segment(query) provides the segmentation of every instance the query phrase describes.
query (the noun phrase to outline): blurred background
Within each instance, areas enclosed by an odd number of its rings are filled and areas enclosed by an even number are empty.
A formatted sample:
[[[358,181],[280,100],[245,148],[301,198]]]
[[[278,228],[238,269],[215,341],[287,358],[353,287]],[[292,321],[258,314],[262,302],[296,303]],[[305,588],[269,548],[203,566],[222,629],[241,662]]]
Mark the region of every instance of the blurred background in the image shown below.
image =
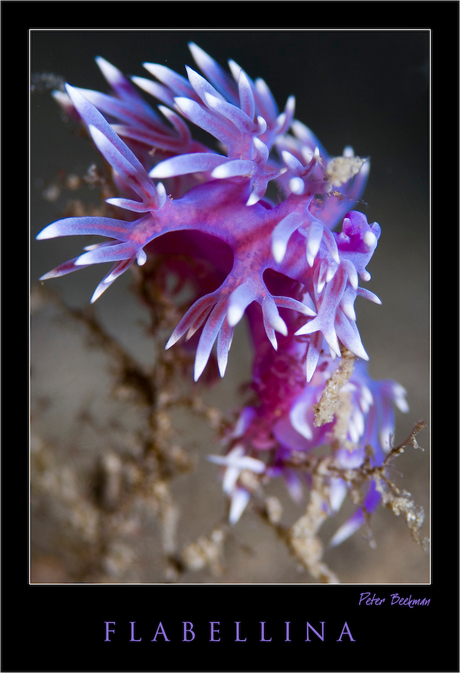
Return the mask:
[[[405,439],[418,420],[429,421],[429,301],[430,279],[429,179],[429,32],[420,30],[380,31],[261,31],[119,31],[35,30],[31,32],[31,211],[31,288],[42,274],[80,253],[83,240],[71,237],[39,242],[33,239],[44,226],[61,217],[69,200],[78,199],[97,205],[100,193],[87,187],[75,189],[70,176],[84,176],[92,163],[102,166],[98,153],[62,116],[49,88],[63,81],[79,87],[108,90],[94,58],[101,55],[127,75],[149,76],[141,63],[157,62],[185,75],[185,65],[195,66],[186,43],[193,40],[223,66],[231,57],[253,78],[264,78],[282,110],[289,95],[297,97],[295,117],[310,127],[333,157],[351,144],[357,155],[371,157],[370,178],[359,209],[382,226],[382,234],[375,254],[368,267],[373,279],[363,285],[381,297],[382,307],[358,298],[356,308],[362,341],[370,357],[369,373],[376,379],[395,379],[408,391],[409,414],[397,413],[396,443]],[[82,576],[77,553],[61,529],[74,525],[85,532],[79,544],[96,545],[90,512],[78,511],[79,523],[63,517],[58,497],[53,505],[53,493],[64,493],[69,503],[96,461],[123,448],[124,433],[111,433],[110,448],[101,428],[115,417],[135,433],[139,412],[111,395],[113,383],[106,353],[89,348],[83,327],[63,321],[53,304],[32,301],[31,338],[32,452],[41,458],[40,485],[32,499],[32,582],[66,582]],[[429,581],[429,556],[413,541],[403,518],[383,509],[371,518],[376,549],[371,548],[362,531],[335,549],[326,550],[324,560],[344,583],[421,583]],[[216,468],[205,459],[207,454],[221,452],[213,430],[181,410],[173,420],[178,443],[197,467],[170,482],[175,505],[177,547],[182,548],[214,530],[225,516],[226,506]],[[217,575],[211,566],[181,574],[180,582],[291,583],[313,581],[306,572],[300,573],[275,534],[249,509],[225,541],[223,573]],[[159,517],[142,512],[132,530],[125,530],[107,559],[101,581],[155,583],[165,581]],[[127,272],[94,305],[98,320],[147,370],[153,366],[154,349],[146,331],[146,312],[130,290],[131,277]],[[429,426],[417,438],[423,450],[407,449],[395,464],[394,479],[427,513],[423,533],[429,537],[430,467]],[[239,386],[249,379],[251,362],[244,326],[240,324],[231,350],[227,374],[204,397],[226,414],[239,406]],[[84,308],[107,269],[97,265],[46,283],[72,307]],[[294,523],[304,509],[291,503],[282,484],[273,483],[266,492],[281,499],[284,523]],[[324,526],[322,537],[326,541],[353,510],[348,506]],[[100,427],[81,421],[88,409]]]

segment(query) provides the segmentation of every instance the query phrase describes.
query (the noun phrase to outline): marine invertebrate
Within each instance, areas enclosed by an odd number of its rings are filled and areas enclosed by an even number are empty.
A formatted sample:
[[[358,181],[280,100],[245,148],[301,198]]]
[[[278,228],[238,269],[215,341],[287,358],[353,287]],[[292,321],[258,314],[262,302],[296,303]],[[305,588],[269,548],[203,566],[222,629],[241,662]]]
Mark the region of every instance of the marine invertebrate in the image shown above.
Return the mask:
[[[329,512],[337,511],[349,486],[340,471],[361,468],[368,459],[374,467],[382,464],[390,448],[394,424],[392,405],[407,410],[404,389],[392,382],[373,382],[364,366],[368,356],[357,328],[354,304],[358,296],[379,304],[380,299],[359,284],[371,278],[366,268],[378,244],[381,228],[356,209],[368,177],[369,162],[346,147],[341,157],[331,157],[313,133],[294,117],[295,99],[289,97],[281,113],[267,85],[260,79],[253,80],[237,63],[229,61],[229,74],[195,44],[189,46],[202,75],[188,66],[184,77],[159,64],[144,64],[157,81],[136,77],[131,82],[101,57],[96,60],[112,90],[110,95],[66,85],[67,94],[56,93],[57,102],[83,123],[111,170],[120,195],[107,201],[120,210],[120,217],[69,217],[50,224],[36,238],[90,234],[106,238],[43,276],[42,280],[64,275],[92,264],[110,262],[114,264],[93,293],[93,302],[135,262],[141,267],[162,241],[182,239],[192,258],[205,260],[214,266],[213,279],[194,279],[196,295],[165,345],[169,349],[181,339],[197,341],[194,370],[195,382],[201,377],[215,349],[220,376],[226,375],[234,329],[247,316],[255,354],[252,375],[254,402],[244,408],[227,440],[227,455],[210,458],[224,467],[223,487],[230,500],[230,521],[235,524],[260,482],[250,477],[271,478],[282,475],[293,498],[300,499],[302,484],[311,485],[310,475],[296,467],[297,454],[310,455],[319,444],[331,443],[336,471],[327,477]],[[381,498],[371,479],[359,512],[333,539],[336,544],[356,529]],[[189,124],[202,128],[209,136],[209,146],[193,139]],[[159,113],[138,93],[138,87],[160,101]],[[273,198],[267,194],[272,183],[277,191]],[[194,274],[192,267],[177,273]]]

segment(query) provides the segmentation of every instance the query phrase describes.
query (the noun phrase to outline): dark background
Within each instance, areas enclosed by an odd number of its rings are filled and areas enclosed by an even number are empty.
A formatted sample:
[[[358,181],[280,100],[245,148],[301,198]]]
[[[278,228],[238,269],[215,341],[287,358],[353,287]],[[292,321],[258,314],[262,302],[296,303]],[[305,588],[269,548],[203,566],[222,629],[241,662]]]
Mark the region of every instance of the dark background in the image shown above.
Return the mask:
[[[312,128],[332,155],[351,142],[357,153],[372,156],[364,212],[382,225],[382,237],[369,269],[374,278],[366,285],[384,300],[381,308],[363,301],[357,307],[361,336],[371,359],[371,374],[376,378],[394,378],[407,388],[411,412],[397,417],[399,438],[421,417],[430,421],[429,374],[429,302],[430,256],[427,93],[429,62],[427,31],[433,25],[438,79],[434,81],[437,109],[435,165],[437,213],[443,224],[459,210],[447,199],[449,190],[457,191],[458,171],[451,158],[457,155],[458,106],[454,86],[445,86],[445,76],[457,83],[458,3],[271,3],[271,19],[278,25],[298,23],[298,6],[307,6],[301,25],[341,27],[339,31],[306,30],[192,31],[115,32],[31,31],[30,73],[51,72],[78,86],[100,89],[104,83],[93,60],[99,53],[128,74],[145,75],[140,63],[153,60],[183,72],[184,63],[191,63],[185,43],[191,38],[222,63],[233,57],[252,77],[264,76],[281,107],[289,94],[297,95],[296,117]],[[433,550],[435,585],[411,585],[428,580],[428,560],[420,555],[403,522],[386,512],[374,531],[379,546],[372,552],[358,534],[325,560],[349,582],[361,584],[327,588],[311,586],[169,587],[103,587],[83,588],[24,586],[24,575],[14,582],[23,565],[11,545],[3,560],[3,670],[418,670],[457,670],[458,618],[452,619],[458,595],[457,515],[450,512],[447,531],[444,508],[451,506],[452,486],[456,487],[458,443],[450,436],[442,448],[453,449],[448,468],[438,455],[436,484],[438,536]],[[195,646],[136,650],[119,643],[110,651],[102,644],[103,619],[143,619],[152,629],[159,619],[200,621],[203,630],[214,617],[230,628],[233,620],[247,619],[254,631],[259,620],[323,619],[324,614],[334,627],[345,619],[359,624],[359,644],[306,646],[301,636],[298,644],[216,649]],[[30,192],[31,280],[81,251],[77,238],[37,243],[32,238],[45,225],[61,216],[62,203],[44,203],[41,193],[60,169],[83,173],[96,155],[62,125],[56,106],[47,93],[31,96],[31,187]],[[61,408],[72,407],[73,387],[94,392],[90,366],[79,375],[80,363],[69,371],[69,344],[44,321],[32,326],[32,363],[37,383],[31,394],[49,393],[63,398]],[[210,5],[222,5],[225,23],[236,26],[246,16],[239,3],[132,3],[111,3],[103,25],[195,25],[213,17]],[[4,16],[14,4],[14,20],[1,24],[13,34],[13,26],[88,25],[99,3],[1,3]],[[148,363],[150,345],[132,327],[141,314],[129,303],[123,278],[98,303],[97,312],[114,334]],[[355,607],[360,590],[374,590],[370,582],[383,582],[388,590],[432,596],[431,609],[420,613],[359,611]],[[404,482],[419,503],[429,509],[429,445],[427,432],[420,441],[426,452],[404,457]],[[84,306],[105,270],[95,268],[53,282],[72,305]],[[270,539],[246,574],[247,582],[264,581],[264,567],[269,571],[273,545]],[[38,427],[61,439],[69,421],[55,413]],[[3,495],[18,512],[23,511],[22,492],[10,478]],[[10,543],[18,521],[3,509],[3,539]],[[451,404],[442,394],[437,432],[442,434]],[[433,380],[443,388],[444,358],[438,352]],[[17,71],[3,61],[5,84],[15,90]],[[230,404],[234,403],[234,385],[244,373],[232,376],[230,359]],[[234,365],[245,358],[236,341],[232,348]],[[252,529],[243,518],[241,538],[251,538]],[[15,128],[14,108],[6,108],[10,129]],[[403,16],[409,16],[408,31],[398,29]],[[289,569],[275,581],[293,581]],[[390,31],[373,28],[378,23],[398,27]],[[23,35],[17,55],[28,53]],[[223,502],[216,484],[213,503]],[[361,24],[372,29],[361,33],[352,29]],[[432,665],[426,642],[434,643]],[[406,585],[394,587],[403,572]],[[450,294],[457,299],[455,277]],[[229,400],[224,389],[218,400]],[[436,317],[443,311],[430,306]],[[11,451],[2,460],[9,464]],[[8,293],[7,311],[13,300]],[[456,251],[456,232],[451,239]]]

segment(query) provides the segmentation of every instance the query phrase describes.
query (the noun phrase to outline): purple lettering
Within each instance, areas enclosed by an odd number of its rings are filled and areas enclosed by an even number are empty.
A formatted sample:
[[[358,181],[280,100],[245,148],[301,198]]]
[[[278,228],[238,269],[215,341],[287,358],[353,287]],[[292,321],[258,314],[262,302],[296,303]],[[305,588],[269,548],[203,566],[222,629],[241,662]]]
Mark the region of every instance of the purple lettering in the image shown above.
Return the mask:
[[[260,622],[261,626],[261,637],[260,642],[271,642],[272,638],[266,639],[265,640],[265,635],[264,630],[265,622]]]
[[[141,638],[137,639],[136,640],[134,630],[135,632],[135,626],[136,622],[132,622],[132,621],[130,622],[131,626],[131,635],[130,642],[139,642],[143,639]]]
[[[337,642],[339,642],[341,641],[344,634],[349,636],[351,642],[356,642],[354,638],[352,636],[349,628],[347,623],[345,622],[341,633],[339,638],[338,638]]]
[[[105,642],[111,642],[109,635],[109,633],[115,633],[115,630],[109,628],[109,625],[111,625],[115,626],[116,623],[114,622],[105,622],[106,628],[106,635],[104,643]]]
[[[214,635],[219,633],[219,629],[214,627],[216,626],[214,625],[220,625],[220,622],[210,622],[211,632],[210,642],[219,642],[221,637],[215,638],[214,639]]]
[[[190,642],[194,640],[195,636],[193,629],[193,623],[189,622],[183,622],[183,641],[181,642]],[[187,637],[187,634],[191,634],[191,638]]]
[[[285,642],[291,642],[290,637],[290,622],[285,622],[286,626],[286,633]]]
[[[315,633],[317,637],[324,641],[324,628],[325,622],[320,622],[322,626],[322,630],[321,635],[311,626],[309,622],[307,622],[307,633],[306,642],[310,642],[311,641],[309,635],[310,628],[314,633]]]
[[[235,642],[246,642],[247,640],[247,638],[240,639],[239,628],[239,626],[241,622],[235,622],[236,626],[236,637]]]
[[[157,636],[160,634],[164,637],[165,641],[169,642],[169,639],[168,639],[163,627],[162,623],[160,622],[158,626],[157,630],[154,637],[151,642],[156,642]]]
[[[375,593],[373,594],[372,598],[369,598],[370,594],[370,592],[365,592],[360,594],[359,606],[364,600],[366,606],[367,605],[381,605],[385,602],[385,598],[381,598],[377,597]]]

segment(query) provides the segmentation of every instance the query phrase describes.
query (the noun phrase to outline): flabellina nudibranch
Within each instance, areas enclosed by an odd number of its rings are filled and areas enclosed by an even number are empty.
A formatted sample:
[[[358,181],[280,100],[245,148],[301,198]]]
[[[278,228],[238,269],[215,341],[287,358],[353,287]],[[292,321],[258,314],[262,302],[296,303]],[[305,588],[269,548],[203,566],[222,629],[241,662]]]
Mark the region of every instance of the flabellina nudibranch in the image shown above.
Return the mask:
[[[127,77],[101,57],[95,59],[110,87],[110,94],[66,85],[66,92],[53,92],[65,113],[81,121],[110,168],[119,195],[106,201],[121,212],[119,218],[89,216],[60,219],[39,232],[37,240],[74,235],[97,235],[104,239],[42,276],[41,280],[58,277],[96,263],[113,263],[92,296],[92,303],[135,262],[142,267],[160,239],[175,234],[174,242],[182,240],[187,253],[214,266],[213,284],[194,278],[197,295],[165,344],[168,349],[183,337],[197,339],[193,380],[198,381],[215,351],[220,376],[225,375],[234,330],[244,315],[248,320],[254,353],[252,381],[255,402],[241,410],[223,456],[208,457],[222,466],[224,492],[230,497],[230,523],[238,521],[251,496],[247,472],[268,477],[283,476],[293,500],[299,500],[309,475],[298,475],[290,460],[292,452],[311,452],[334,436],[335,418],[318,427],[314,422],[314,408],[345,351],[356,359],[353,370],[342,391],[350,402],[348,425],[334,454],[338,468],[357,468],[365,462],[365,446],[372,445],[374,465],[381,465],[389,451],[394,430],[394,406],[407,412],[404,388],[393,381],[373,381],[367,372],[367,356],[357,327],[354,303],[358,296],[380,304],[377,296],[359,284],[371,278],[366,268],[377,246],[382,229],[357,210],[369,173],[370,159],[356,156],[348,145],[341,156],[330,156],[309,128],[294,117],[295,98],[289,97],[281,113],[267,84],[261,79],[253,79],[231,59],[228,72],[193,42],[188,47],[201,73],[187,66],[185,77],[160,64],[143,64],[153,78]],[[381,498],[371,481],[361,509],[335,534],[332,543],[337,545],[364,522],[363,508],[372,512]],[[348,487],[339,477],[330,479],[330,513],[338,512]],[[209,134],[209,145],[194,139],[191,130],[195,125]],[[144,100],[145,92],[161,102],[155,109]]]

